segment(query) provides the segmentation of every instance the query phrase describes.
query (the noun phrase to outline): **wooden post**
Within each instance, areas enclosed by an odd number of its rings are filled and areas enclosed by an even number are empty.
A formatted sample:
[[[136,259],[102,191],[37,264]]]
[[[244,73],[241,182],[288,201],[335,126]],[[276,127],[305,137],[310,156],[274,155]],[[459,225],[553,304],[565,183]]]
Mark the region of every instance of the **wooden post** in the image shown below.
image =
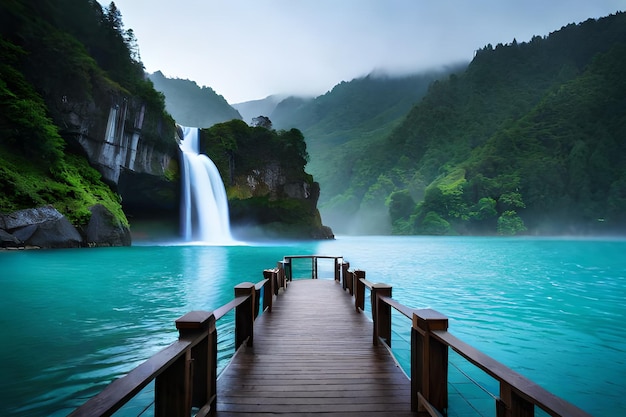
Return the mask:
[[[502,381],[500,383],[500,397],[496,402],[496,417],[534,417],[534,404],[531,402],[523,398],[514,391],[510,385]]]
[[[264,297],[263,310],[267,309],[271,313],[273,302],[273,297],[277,292],[277,282],[276,284],[277,270],[275,269],[267,269],[263,271],[264,278],[269,280],[269,283],[265,285],[263,299]]]
[[[255,284],[248,282],[244,282],[234,287],[235,297],[249,295],[248,300],[235,308],[235,349],[238,349],[247,338],[247,346],[253,346],[254,305],[256,305],[255,296]]]
[[[280,262],[282,265],[283,269],[285,273],[285,278],[286,282],[290,282],[291,282],[293,277],[292,264],[292,259],[288,257],[286,257]],[[285,282],[285,288],[287,285]]]
[[[339,262],[339,258],[335,257],[337,258],[334,258],[334,277],[335,281],[340,282],[341,282],[341,276]],[[344,291],[345,289],[345,283],[344,285]]]
[[[352,272],[353,278],[353,284],[355,288],[355,306],[357,311],[364,310],[365,284],[360,281],[361,278],[365,278],[365,271],[360,270],[356,270]]]
[[[448,347],[434,338],[430,332],[434,330],[448,330],[448,318],[440,313],[431,309],[414,310],[411,337],[411,411],[420,411],[417,397],[419,393],[434,407],[443,415],[447,415],[448,401],[448,386],[447,382],[448,368]]]
[[[212,410],[214,410],[216,401],[217,357],[217,339],[216,322],[215,317],[212,312],[198,311],[193,311],[176,320],[176,326],[179,331],[179,338],[192,340],[201,337],[203,332],[206,336],[191,349],[191,359],[193,362],[193,376],[191,405],[195,407],[201,408],[208,404]]]
[[[391,306],[388,304],[380,300],[380,296],[392,297],[392,287],[386,284],[377,283],[372,285],[371,292],[371,302],[373,325],[373,344],[378,346],[379,338],[383,339],[387,345],[391,347]]]
[[[191,350],[185,350],[187,351],[155,378],[155,409],[154,413],[155,417],[182,416],[189,415],[191,411],[191,389],[192,385],[191,378]]]
[[[343,284],[343,288],[344,290],[349,289],[350,291],[350,295],[353,295],[353,289],[352,285],[353,279],[351,273],[348,271],[350,266],[350,263],[344,260],[341,264],[341,275]],[[350,279],[349,283],[348,279]]]
[[[313,256],[312,259],[312,279],[317,279],[318,277],[318,261],[317,257]]]
[[[286,289],[287,285],[286,281],[285,268],[285,262],[283,261],[279,261],[278,263],[277,261],[278,277],[278,283],[280,288]],[[278,295],[278,289],[277,287],[275,295]]]

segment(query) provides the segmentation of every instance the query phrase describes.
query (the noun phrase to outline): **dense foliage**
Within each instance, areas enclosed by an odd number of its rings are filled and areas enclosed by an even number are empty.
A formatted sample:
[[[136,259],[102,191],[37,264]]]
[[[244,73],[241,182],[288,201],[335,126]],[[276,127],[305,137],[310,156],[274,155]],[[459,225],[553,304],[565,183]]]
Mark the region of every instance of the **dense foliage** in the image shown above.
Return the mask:
[[[0,183],[2,187],[0,198],[0,211],[5,212],[51,203],[76,224],[84,224],[89,217],[88,207],[100,202],[127,224],[119,199],[100,179],[100,174],[90,167],[83,155],[73,155],[62,136],[65,127],[62,112],[72,105],[74,111],[98,115],[98,105],[108,109],[114,96],[140,100],[147,105],[142,133],[143,139],[162,149],[173,149],[174,122],[164,109],[164,99],[145,78],[133,31],[124,29],[120,12],[113,2],[104,10],[96,0],[21,1],[10,0],[0,3]]]
[[[366,141],[353,141],[350,154],[319,169],[346,171],[349,175],[343,192],[336,192],[323,211],[325,219],[333,218],[331,225],[366,217],[368,211],[389,216],[393,234],[483,234],[624,232],[626,228],[626,45],[626,14],[619,13],[602,19],[569,25],[545,37],[536,36],[528,42],[483,47],[465,70],[433,83],[424,97],[391,133]],[[345,177],[339,174],[336,181],[344,181]]]
[[[201,130],[201,152],[210,156],[218,168],[227,187],[232,186],[236,177],[245,177],[254,171],[273,164],[279,165],[284,176],[293,180],[305,180],[312,183],[312,177],[305,172],[304,168],[309,158],[303,134],[298,129],[282,130],[274,130],[259,126],[251,126],[240,120],[230,120],[232,121],[216,124],[210,128]]]
[[[340,83],[327,93],[314,99],[306,99],[291,97],[280,102],[270,116],[276,127],[281,128],[298,127],[306,137],[311,159],[307,169],[320,183],[321,187],[320,204],[347,190],[355,165],[361,162],[354,158],[355,148],[359,149],[386,136],[401,120],[411,108],[426,92],[430,83],[447,72],[442,71],[402,77],[393,77],[380,74],[373,74],[347,82]]]

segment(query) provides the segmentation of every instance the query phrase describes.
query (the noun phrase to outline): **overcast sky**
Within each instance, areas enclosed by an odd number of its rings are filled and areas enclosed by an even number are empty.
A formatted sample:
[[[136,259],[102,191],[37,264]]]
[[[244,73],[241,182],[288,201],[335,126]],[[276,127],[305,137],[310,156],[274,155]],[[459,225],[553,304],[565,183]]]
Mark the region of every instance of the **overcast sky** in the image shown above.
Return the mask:
[[[488,44],[509,43],[515,38],[519,42],[529,41],[534,35],[545,36],[565,25],[626,10],[626,0],[179,0],[115,0],[126,29],[132,28],[138,40],[141,58],[148,72],[162,71],[167,77],[188,79],[212,88],[231,104],[265,97],[272,94],[321,95],[340,82],[366,75],[375,69],[394,74],[413,72],[471,60],[475,50]],[[108,5],[111,1],[99,0],[102,5]]]

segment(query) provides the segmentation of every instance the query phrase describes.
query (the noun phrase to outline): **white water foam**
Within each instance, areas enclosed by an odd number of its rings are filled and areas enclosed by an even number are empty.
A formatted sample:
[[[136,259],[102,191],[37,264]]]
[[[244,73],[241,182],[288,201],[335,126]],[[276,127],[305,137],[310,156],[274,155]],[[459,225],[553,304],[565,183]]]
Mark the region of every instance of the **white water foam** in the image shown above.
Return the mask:
[[[186,241],[196,241],[207,244],[225,245],[234,243],[230,230],[228,202],[224,185],[217,167],[209,157],[199,152],[199,129],[181,126],[183,131],[183,139],[180,145],[183,157],[181,216],[181,229],[183,237]]]

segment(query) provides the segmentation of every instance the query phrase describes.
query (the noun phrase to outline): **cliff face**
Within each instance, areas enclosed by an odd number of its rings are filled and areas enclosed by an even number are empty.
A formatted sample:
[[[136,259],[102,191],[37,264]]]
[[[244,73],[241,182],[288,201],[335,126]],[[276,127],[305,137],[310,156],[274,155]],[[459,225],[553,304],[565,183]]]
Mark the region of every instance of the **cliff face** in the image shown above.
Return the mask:
[[[92,165],[96,167],[106,181],[111,184],[118,185],[123,169],[142,173],[163,176],[171,161],[176,156],[156,150],[153,145],[147,144],[141,140],[141,132],[145,110],[145,105],[141,103],[135,103],[125,98],[118,98],[108,108],[98,109],[94,105],[78,113],[75,109],[86,107],[67,103],[67,111],[61,121],[61,125],[67,127],[60,133],[67,139],[75,141],[87,155]]]
[[[124,208],[136,212],[153,208],[158,211],[173,211],[177,209],[179,184],[175,177],[178,167],[178,153],[174,135],[170,139],[171,146],[165,146],[145,140],[146,117],[148,110],[145,102],[138,98],[115,95],[103,103],[72,103],[64,100],[57,107],[58,125],[66,127],[60,132],[73,147],[86,155],[91,165],[101,173],[104,181],[120,194]],[[165,136],[171,129],[162,129],[158,133]],[[169,122],[158,119],[159,125]]]
[[[231,224],[236,234],[243,238],[250,237],[265,237],[307,239],[330,239],[334,238],[332,230],[322,224],[321,218],[317,206],[320,193],[319,184],[311,179],[291,178],[279,161],[270,161],[267,165],[261,166],[245,175],[236,176],[233,182],[226,188],[229,195],[229,201]]]

